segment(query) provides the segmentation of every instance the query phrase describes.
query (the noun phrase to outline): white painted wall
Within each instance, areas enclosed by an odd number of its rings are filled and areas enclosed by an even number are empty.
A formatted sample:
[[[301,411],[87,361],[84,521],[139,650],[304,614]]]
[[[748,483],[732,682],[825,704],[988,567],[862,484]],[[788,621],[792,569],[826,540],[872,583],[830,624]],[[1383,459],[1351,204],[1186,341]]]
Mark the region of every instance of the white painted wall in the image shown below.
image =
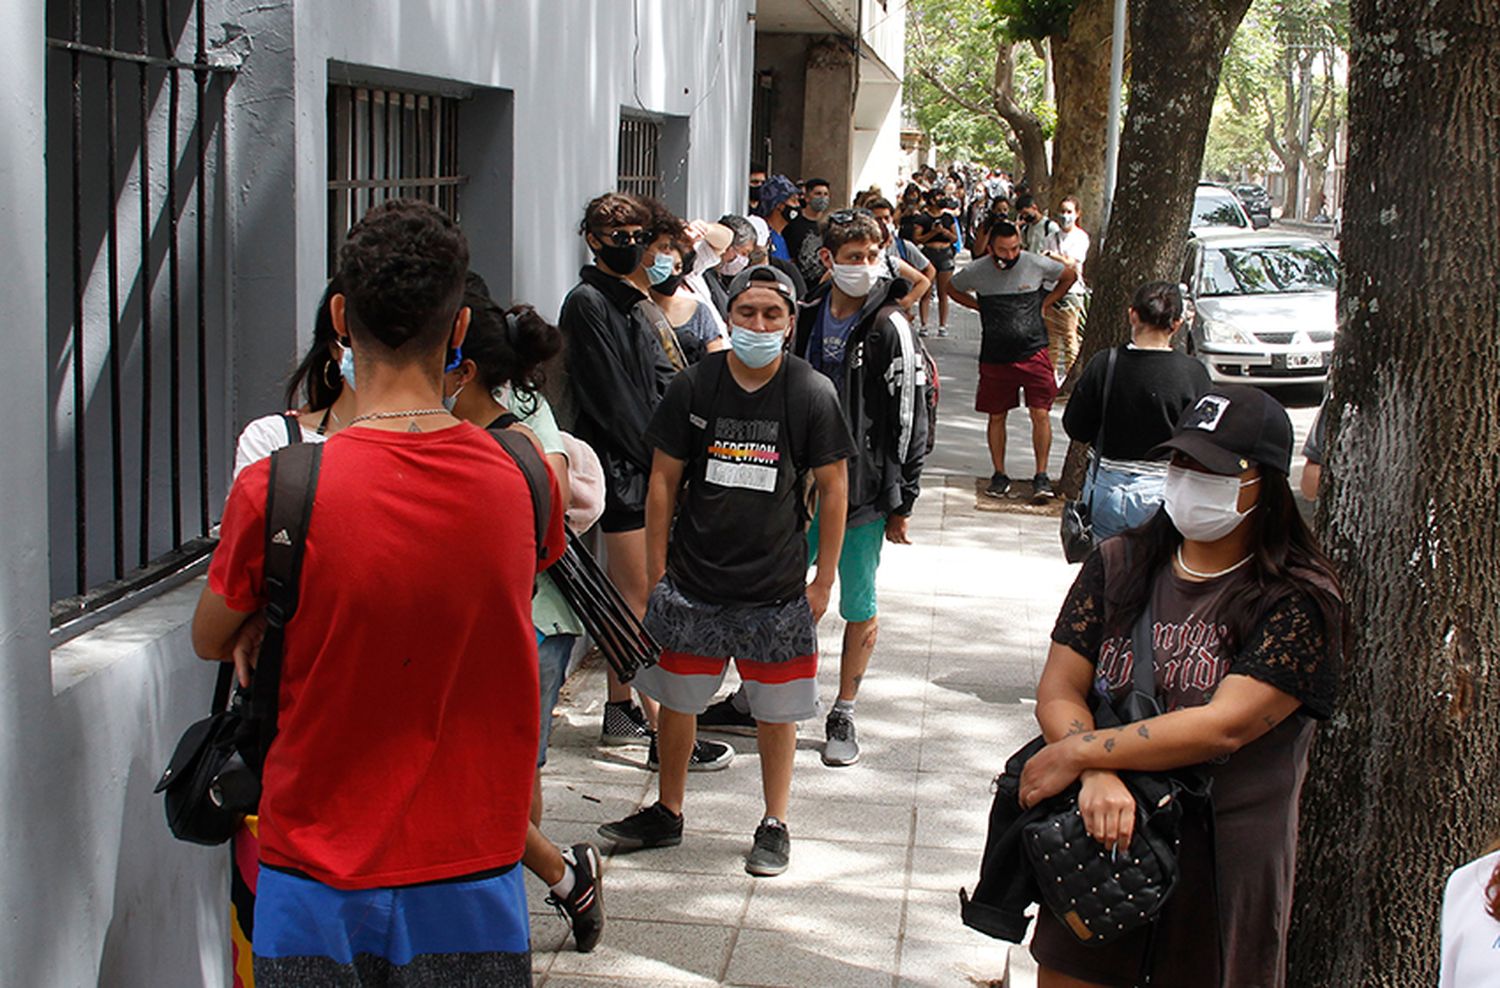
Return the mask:
[[[179,733],[205,706],[213,671],[191,656],[185,629],[198,586],[192,583],[54,650],[49,647],[46,446],[49,395],[45,341],[47,272],[38,245],[46,239],[43,3],[12,3],[0,20],[0,243],[8,248],[0,279],[7,317],[0,334],[0,416],[11,425],[0,446],[0,773],[0,988],[226,984],[227,852],[178,844],[169,837],[152,786]],[[210,24],[237,23],[250,34],[250,54],[230,93],[225,133],[232,239],[224,259],[230,274],[233,426],[277,406],[278,383],[304,342],[325,275],[326,147],[323,128],[329,59],[513,91],[515,147],[513,254],[475,259],[481,270],[509,269],[516,296],[554,314],[586,256],[575,230],[586,199],[613,186],[619,109],[637,99],[650,112],[690,116],[689,213],[713,217],[742,202],[749,129],[753,39],[748,0],[701,0],[686,17],[684,0],[507,0],[365,0],[358,9],[307,0],[284,4],[214,0]],[[632,8],[639,7],[640,54],[636,60]]]

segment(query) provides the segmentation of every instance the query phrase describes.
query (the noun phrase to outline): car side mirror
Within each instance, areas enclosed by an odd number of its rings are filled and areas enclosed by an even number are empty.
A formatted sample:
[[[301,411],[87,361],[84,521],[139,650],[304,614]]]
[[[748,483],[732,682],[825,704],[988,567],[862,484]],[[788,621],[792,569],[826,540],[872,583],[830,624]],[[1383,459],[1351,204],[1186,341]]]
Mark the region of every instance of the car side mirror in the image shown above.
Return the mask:
[[[1270,217],[1260,214],[1254,214],[1251,218],[1253,228],[1257,230],[1266,228],[1271,225],[1271,221]]]

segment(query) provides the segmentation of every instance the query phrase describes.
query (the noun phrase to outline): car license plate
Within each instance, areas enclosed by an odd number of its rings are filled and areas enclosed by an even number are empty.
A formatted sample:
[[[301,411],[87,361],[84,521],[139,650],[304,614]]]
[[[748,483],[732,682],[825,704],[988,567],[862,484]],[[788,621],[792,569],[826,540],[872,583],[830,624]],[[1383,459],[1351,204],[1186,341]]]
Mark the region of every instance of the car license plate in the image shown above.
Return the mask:
[[[1323,366],[1323,354],[1318,352],[1311,353],[1293,353],[1287,355],[1287,368],[1295,369],[1319,367]]]

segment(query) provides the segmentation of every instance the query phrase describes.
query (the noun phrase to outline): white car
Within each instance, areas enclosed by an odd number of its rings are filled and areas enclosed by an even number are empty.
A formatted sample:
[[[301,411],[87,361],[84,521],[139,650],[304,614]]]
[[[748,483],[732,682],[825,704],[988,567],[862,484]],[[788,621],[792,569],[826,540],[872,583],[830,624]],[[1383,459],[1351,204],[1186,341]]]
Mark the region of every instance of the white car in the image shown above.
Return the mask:
[[[1214,382],[1274,385],[1321,383],[1327,379],[1337,328],[1336,301],[1339,261],[1329,246],[1315,238],[1282,233],[1199,229],[1189,241],[1183,272],[1191,323],[1186,342],[1188,351],[1202,362]]]

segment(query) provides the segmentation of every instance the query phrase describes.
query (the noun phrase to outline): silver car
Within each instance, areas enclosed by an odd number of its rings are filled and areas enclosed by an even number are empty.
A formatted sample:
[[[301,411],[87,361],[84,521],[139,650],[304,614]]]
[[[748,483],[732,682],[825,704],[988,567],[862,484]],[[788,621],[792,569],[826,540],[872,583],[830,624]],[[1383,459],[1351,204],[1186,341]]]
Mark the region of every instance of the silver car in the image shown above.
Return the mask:
[[[1190,325],[1186,343],[1189,352],[1202,361],[1214,382],[1263,385],[1321,383],[1327,379],[1336,332],[1337,255],[1323,242],[1310,237],[1261,231],[1199,230],[1189,243],[1183,273]]]

